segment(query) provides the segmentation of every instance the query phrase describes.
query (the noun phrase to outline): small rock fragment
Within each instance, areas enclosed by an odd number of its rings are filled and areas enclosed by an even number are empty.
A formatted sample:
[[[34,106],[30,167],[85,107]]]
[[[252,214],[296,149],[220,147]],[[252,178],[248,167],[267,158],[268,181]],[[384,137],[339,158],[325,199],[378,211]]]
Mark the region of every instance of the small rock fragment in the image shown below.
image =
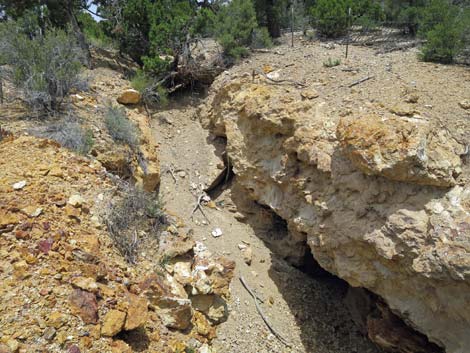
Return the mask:
[[[469,110],[470,108],[470,100],[464,100],[460,102],[459,101],[459,105],[462,109]]]
[[[124,327],[125,330],[132,330],[137,328],[145,324],[147,320],[148,312],[148,303],[146,298],[142,297],[132,294],[130,294],[129,299],[129,306]]]
[[[221,229],[219,228],[215,228],[211,233],[214,238],[217,238],[223,235],[223,233]]]
[[[13,185],[13,189],[15,190],[19,190],[23,189],[26,185],[27,184],[25,180],[21,181],[20,181],[14,184]]]
[[[56,333],[56,329],[52,327],[48,327],[44,332],[43,337],[48,341],[50,341],[55,337]]]
[[[251,265],[253,256],[253,254],[251,246],[247,246],[243,249],[242,250],[242,254],[244,262],[248,265]]]
[[[82,206],[85,202],[85,200],[79,195],[75,195],[77,194],[73,195],[69,198],[68,203],[69,204],[74,207],[78,208]]]
[[[71,280],[72,285],[76,287],[89,292],[95,293],[97,292],[99,287],[98,286],[94,279],[87,277],[77,277]]]
[[[319,97],[319,93],[314,89],[308,89],[301,91],[301,97],[305,99],[313,99]]]
[[[98,323],[98,306],[96,298],[94,294],[80,289],[75,289],[72,293],[69,299],[71,305],[72,313],[79,316],[85,324],[94,324]]]

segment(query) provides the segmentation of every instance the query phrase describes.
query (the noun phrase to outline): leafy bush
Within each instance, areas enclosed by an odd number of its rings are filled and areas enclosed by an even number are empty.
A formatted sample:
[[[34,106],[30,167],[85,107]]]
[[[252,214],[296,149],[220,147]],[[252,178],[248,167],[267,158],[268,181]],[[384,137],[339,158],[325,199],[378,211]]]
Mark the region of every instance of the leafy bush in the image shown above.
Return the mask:
[[[234,0],[221,8],[218,14],[216,26],[217,39],[223,48],[224,54],[231,58],[237,59],[243,56],[246,56],[248,52],[247,48],[252,44],[253,34],[257,26],[255,9],[252,0]]]
[[[349,4],[347,0],[318,0],[316,4],[311,10],[314,21],[314,24],[320,35],[334,38],[346,34],[349,24],[348,6]]]
[[[375,26],[378,22],[383,20],[385,16],[381,7],[376,1],[372,0],[318,0],[315,5],[311,10],[311,14],[314,27],[316,28],[320,35],[333,38],[341,36],[346,34],[349,26],[353,23],[370,28]],[[348,12],[351,8],[351,13]]]
[[[446,0],[431,0],[427,7],[423,8],[420,16],[419,35],[425,38],[426,42],[422,48],[420,56],[424,61],[428,61],[444,63],[452,63],[454,60],[469,42],[466,38],[466,33],[470,24],[470,14],[469,10],[459,10],[459,8]]]
[[[461,34],[457,26],[450,22],[446,22],[437,25],[431,30],[427,32],[426,37],[427,41],[421,50],[421,59],[425,61],[437,62],[447,64],[453,62],[455,58],[462,48],[463,44],[460,38]]]
[[[139,136],[138,131],[134,124],[127,118],[125,110],[123,108],[110,105],[107,108],[105,115],[105,123],[109,133],[114,140],[119,143],[123,143],[127,144],[131,147],[134,148],[138,145],[139,141]]]
[[[28,131],[33,135],[57,141],[59,143],[63,146],[76,152],[84,155],[88,154],[94,143],[94,139],[92,131],[88,129],[84,129],[75,119],[64,119],[64,120],[56,123],[50,124],[44,127]]]
[[[68,33],[59,29],[48,30],[44,36],[39,35],[32,37],[24,33],[17,23],[9,21],[0,25],[0,56],[2,61],[12,66],[14,70],[14,82],[23,92],[25,101],[32,107],[37,109],[44,108],[48,110],[58,110],[63,100],[75,83],[82,68],[83,53],[73,37]]]
[[[272,40],[266,27],[261,27],[259,28],[255,28],[253,31],[252,38],[251,47],[256,49],[263,48],[269,48],[273,46]]]
[[[137,188],[133,185],[121,182],[119,190],[121,194],[121,198],[112,200],[106,210],[105,215],[105,219],[108,230],[118,249],[122,255],[126,257],[127,261],[133,264],[137,263],[137,254],[139,246],[142,242],[142,238],[138,232],[142,223],[150,219],[153,220],[153,231],[165,222],[165,214],[163,208],[163,204],[156,194],[146,192]]]
[[[84,12],[80,12],[78,16],[78,20],[80,24],[86,39],[90,44],[96,47],[104,49],[112,49],[117,45],[111,38],[106,35],[102,22],[96,22],[90,14]]]
[[[165,88],[157,84],[155,79],[148,74],[141,70],[138,70],[136,74],[131,81],[131,85],[133,88],[141,93],[144,103],[150,105],[166,106],[168,103],[168,94]]]

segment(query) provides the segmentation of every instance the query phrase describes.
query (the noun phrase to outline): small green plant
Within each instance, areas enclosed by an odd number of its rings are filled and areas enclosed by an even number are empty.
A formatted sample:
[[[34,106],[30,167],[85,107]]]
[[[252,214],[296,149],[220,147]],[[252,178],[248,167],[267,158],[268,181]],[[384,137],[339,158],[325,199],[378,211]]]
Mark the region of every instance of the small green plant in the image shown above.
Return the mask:
[[[83,155],[88,155],[94,144],[94,139],[93,132],[89,129],[83,128],[76,119],[66,118],[67,119],[41,127],[29,130],[30,133],[35,136],[50,139],[56,141],[64,147]]]
[[[105,123],[109,133],[114,140],[119,143],[123,143],[127,144],[131,147],[134,148],[138,145],[139,141],[139,136],[138,131],[135,125],[128,119],[124,108],[111,105],[106,108],[105,117]]]
[[[165,222],[163,204],[156,194],[144,191],[139,189],[133,185],[125,182],[120,182],[119,187],[120,197],[110,200],[108,207],[106,208],[104,216],[107,227],[116,246],[123,256],[125,256],[128,262],[134,264],[137,262],[137,258],[139,247],[143,241],[142,237],[138,231],[144,226],[146,221],[150,220],[154,223],[150,231],[158,236],[158,226]]]
[[[323,66],[329,68],[337,66],[339,66],[341,63],[340,59],[332,59],[330,56],[327,61],[323,62]]]
[[[168,103],[168,93],[166,89],[162,86],[157,84],[155,79],[143,70],[139,70],[136,74],[131,81],[131,86],[136,90],[140,92],[143,100],[145,104],[150,105],[166,106]]]
[[[258,28],[255,28],[253,31],[252,38],[251,47],[255,49],[264,48],[271,48],[273,45],[271,38],[268,31],[266,27],[262,27]]]
[[[148,75],[146,75],[144,71],[140,70],[138,70],[136,74],[134,76],[131,81],[131,86],[142,94],[145,92],[144,91],[152,85],[153,81]]]

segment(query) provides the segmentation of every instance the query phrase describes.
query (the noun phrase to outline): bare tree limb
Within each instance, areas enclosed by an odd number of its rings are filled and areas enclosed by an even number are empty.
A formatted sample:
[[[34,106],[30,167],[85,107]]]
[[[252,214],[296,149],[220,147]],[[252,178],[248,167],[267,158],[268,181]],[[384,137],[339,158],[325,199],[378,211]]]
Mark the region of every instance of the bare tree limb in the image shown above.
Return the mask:
[[[260,307],[258,303],[258,298],[250,288],[245,281],[243,277],[244,276],[240,276],[240,280],[245,289],[246,289],[253,298],[255,303],[256,308],[259,314],[269,329],[273,334],[276,338],[289,348],[292,347],[291,344],[278,333],[269,322]]]
[[[364,82],[373,78],[375,77],[373,76],[366,76],[368,77],[363,78],[352,83],[348,86],[350,88]]]

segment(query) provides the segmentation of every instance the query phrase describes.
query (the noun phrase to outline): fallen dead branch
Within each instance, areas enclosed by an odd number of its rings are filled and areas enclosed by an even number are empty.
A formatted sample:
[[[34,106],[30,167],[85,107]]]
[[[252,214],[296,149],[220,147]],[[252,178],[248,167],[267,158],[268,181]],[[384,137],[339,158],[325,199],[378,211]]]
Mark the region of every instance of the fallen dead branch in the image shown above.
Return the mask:
[[[366,77],[365,77],[352,83],[348,86],[350,88],[362,83],[375,77],[373,76],[368,76]]]
[[[177,179],[174,173],[175,171],[172,165],[168,165],[170,166],[167,166],[165,171],[171,175],[173,179],[175,184],[177,183]]]
[[[261,309],[258,303],[259,298],[257,297],[247,284],[244,279],[243,276],[240,276],[240,280],[245,289],[247,290],[254,300],[256,308],[259,314],[269,329],[275,337],[285,345],[290,348],[291,347],[290,343],[279,334],[268,321],[267,318]]]
[[[292,84],[296,86],[305,87],[307,87],[307,85],[301,82],[296,81],[287,79],[280,80],[276,80],[269,77],[263,72],[259,70],[253,70],[253,77],[257,74],[259,74],[265,78],[269,81],[277,84],[284,83],[288,83]]]
[[[196,204],[191,213],[190,219],[193,220],[194,215],[195,213],[198,209],[210,225],[210,223],[211,223],[204,211],[202,206],[202,202],[204,198],[206,195],[207,194],[203,193],[198,197]]]

